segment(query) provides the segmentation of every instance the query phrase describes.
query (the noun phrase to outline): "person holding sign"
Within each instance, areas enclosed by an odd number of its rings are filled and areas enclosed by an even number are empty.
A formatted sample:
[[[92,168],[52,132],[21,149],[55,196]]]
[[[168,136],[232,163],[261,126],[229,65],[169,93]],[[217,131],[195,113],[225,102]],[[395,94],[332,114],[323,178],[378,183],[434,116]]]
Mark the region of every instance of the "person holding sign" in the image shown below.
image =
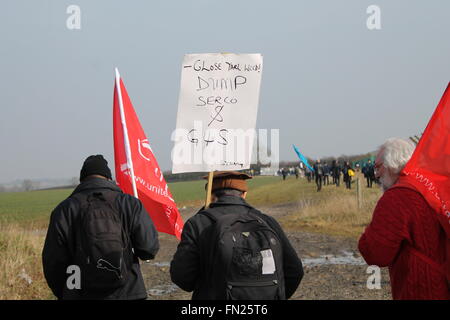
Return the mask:
[[[213,176],[211,206],[207,209],[203,208],[185,223],[179,245],[171,263],[170,272],[172,281],[182,289],[189,292],[193,291],[192,299],[211,299],[215,300],[242,299],[287,299],[291,297],[299,285],[303,275],[302,263],[280,226],[275,219],[258,211],[245,201],[248,190],[246,180],[251,178],[248,174],[234,171],[216,171]]]
[[[347,161],[346,161],[343,168],[343,179],[346,185],[347,190],[348,189],[351,189],[352,182],[352,178],[354,175],[355,174],[353,169],[349,162]]]

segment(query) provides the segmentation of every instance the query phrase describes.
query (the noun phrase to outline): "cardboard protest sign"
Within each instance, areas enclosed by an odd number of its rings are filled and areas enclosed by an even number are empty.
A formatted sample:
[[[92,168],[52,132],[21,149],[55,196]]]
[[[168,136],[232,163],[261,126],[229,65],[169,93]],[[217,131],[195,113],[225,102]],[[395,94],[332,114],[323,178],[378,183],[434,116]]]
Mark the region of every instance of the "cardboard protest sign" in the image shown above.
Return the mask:
[[[190,172],[208,172],[216,170],[236,170],[249,169],[255,136],[256,121],[262,70],[262,56],[258,54],[189,54],[184,57],[182,66],[181,83],[176,128],[172,138],[174,145],[172,153],[173,173]]]

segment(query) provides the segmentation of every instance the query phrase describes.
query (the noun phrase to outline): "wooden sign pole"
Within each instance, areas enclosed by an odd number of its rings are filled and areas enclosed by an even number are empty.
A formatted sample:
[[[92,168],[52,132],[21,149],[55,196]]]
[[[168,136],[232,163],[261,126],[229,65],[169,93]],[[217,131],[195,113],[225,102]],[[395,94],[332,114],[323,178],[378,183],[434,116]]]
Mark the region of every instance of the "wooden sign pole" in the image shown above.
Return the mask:
[[[211,202],[212,184],[213,182],[213,172],[209,172],[208,175],[208,180],[206,193],[205,208],[205,209],[209,208],[209,206]]]
[[[209,206],[211,202],[212,187],[213,179],[213,172],[209,172],[208,175],[208,181],[206,195],[205,205],[205,209],[209,208]],[[230,54],[229,52],[222,52],[223,55]]]

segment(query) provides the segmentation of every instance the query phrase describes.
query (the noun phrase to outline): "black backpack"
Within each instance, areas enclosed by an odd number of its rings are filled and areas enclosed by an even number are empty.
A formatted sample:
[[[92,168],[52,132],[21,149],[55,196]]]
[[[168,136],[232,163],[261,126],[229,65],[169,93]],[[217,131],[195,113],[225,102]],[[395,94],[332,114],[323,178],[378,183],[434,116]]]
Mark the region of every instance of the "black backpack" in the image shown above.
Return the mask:
[[[283,271],[283,259],[281,243],[277,234],[260,216],[257,210],[251,208],[247,213],[219,212],[217,207],[213,210],[205,210],[200,213],[209,217],[214,223],[202,233],[200,240],[200,247],[203,253],[204,260],[202,264],[206,274],[206,281],[208,288],[208,298],[223,300],[270,300],[285,299],[285,291]]]
[[[110,289],[115,289],[123,286],[126,282],[131,263],[131,246],[127,232],[123,223],[121,214],[116,207],[115,202],[118,192],[108,191],[97,191],[88,194],[78,193],[72,196],[79,201],[81,208],[79,218],[79,222],[76,226],[76,245],[75,264],[79,266],[81,271],[81,289],[104,291]]]

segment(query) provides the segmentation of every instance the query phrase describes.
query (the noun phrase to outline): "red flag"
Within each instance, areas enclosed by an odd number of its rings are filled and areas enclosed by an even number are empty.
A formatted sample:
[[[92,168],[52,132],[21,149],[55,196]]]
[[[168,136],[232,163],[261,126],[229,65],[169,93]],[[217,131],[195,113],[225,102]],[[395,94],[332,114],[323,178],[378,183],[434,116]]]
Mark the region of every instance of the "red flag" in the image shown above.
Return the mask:
[[[114,146],[116,180],[123,192],[133,195],[139,198],[148,212],[158,231],[174,235],[180,240],[183,226],[183,222],[175,203],[169,190],[159,166],[154,156],[148,140],[140,124],[124,85],[116,68],[116,79],[114,91],[113,118]]]
[[[428,203],[438,214],[438,218],[446,232],[450,236],[450,88],[450,82],[423,134],[411,158],[401,173],[399,184],[406,183],[411,184],[421,193]]]

